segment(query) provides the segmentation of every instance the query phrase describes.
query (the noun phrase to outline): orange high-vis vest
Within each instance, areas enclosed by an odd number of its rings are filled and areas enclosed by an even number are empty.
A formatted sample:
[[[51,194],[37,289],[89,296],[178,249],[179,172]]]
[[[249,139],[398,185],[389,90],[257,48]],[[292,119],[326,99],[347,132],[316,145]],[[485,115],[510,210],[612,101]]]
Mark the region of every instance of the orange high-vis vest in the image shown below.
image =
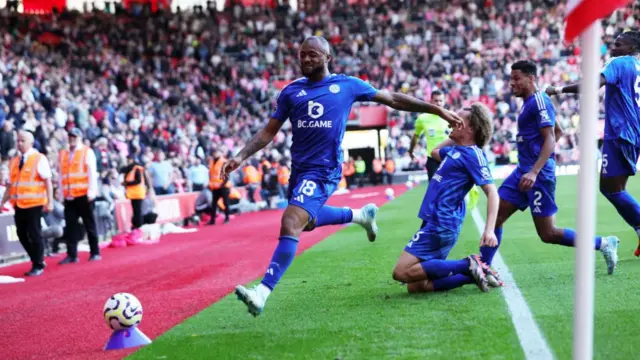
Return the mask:
[[[243,168],[243,182],[246,184],[256,184],[261,182],[260,174],[256,168],[252,165],[248,165]]]
[[[231,200],[232,199],[237,200],[241,199],[242,195],[241,194],[236,188],[232,188],[230,191],[229,199]],[[217,204],[223,211],[226,210],[224,203],[222,198],[220,198],[217,203]]]
[[[125,180],[127,182],[131,182],[135,180],[136,171],[140,171],[141,181],[139,184],[135,185],[126,186],[126,198],[133,200],[142,200],[146,198],[146,194],[147,190],[145,183],[145,179],[144,168],[136,164],[129,173],[127,173]]]
[[[277,171],[277,176],[279,184],[284,186],[288,184],[290,176],[290,171],[287,166],[280,166]]]
[[[79,150],[74,151],[73,158],[69,160],[69,150],[61,150],[59,157],[60,175],[62,180],[63,194],[65,198],[72,197],[74,198],[88,195],[89,183],[89,170],[86,164],[86,158],[89,148],[84,146]]]
[[[394,173],[395,171],[395,162],[391,159],[387,159],[385,163],[385,168],[388,174],[389,173]]]
[[[231,183],[228,181],[224,182],[220,175],[222,167],[225,161],[225,159],[221,157],[214,163],[213,159],[210,160],[209,165],[210,172],[209,175],[210,180],[209,183],[209,188],[213,190],[220,189],[223,185],[227,188],[231,188]]]
[[[383,168],[381,160],[375,159],[373,161],[373,169],[374,173],[378,174],[382,172]]]
[[[10,197],[12,205],[19,208],[24,209],[47,205],[48,201],[47,194],[46,181],[39,176],[38,169],[38,164],[42,155],[38,152],[34,152],[25,159],[22,169],[19,169],[20,155],[16,156],[11,160],[9,168],[11,185],[10,190]]]

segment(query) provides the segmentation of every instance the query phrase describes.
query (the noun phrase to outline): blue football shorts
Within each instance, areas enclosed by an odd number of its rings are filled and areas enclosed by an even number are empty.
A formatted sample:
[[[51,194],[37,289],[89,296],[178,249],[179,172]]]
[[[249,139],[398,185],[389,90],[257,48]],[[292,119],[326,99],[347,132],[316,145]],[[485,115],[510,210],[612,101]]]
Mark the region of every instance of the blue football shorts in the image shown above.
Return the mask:
[[[458,232],[435,225],[423,221],[420,229],[416,232],[411,240],[406,246],[404,250],[422,261],[437,260],[445,260],[457,241],[460,232]]]
[[[551,176],[538,174],[536,181],[532,189],[526,192],[519,191],[519,184],[522,177],[525,173],[518,167],[511,173],[499,188],[498,190],[500,198],[509,202],[516,206],[520,211],[524,211],[526,208],[530,208],[531,214],[537,217],[547,217],[555,215],[558,209],[555,200],[555,196],[556,182],[555,175]]]
[[[318,169],[300,171],[293,167],[290,177],[287,197],[290,205],[294,205],[302,208],[308,212],[310,223],[315,220],[319,211],[336,189],[341,178],[341,169],[334,170]]]
[[[635,176],[637,169],[637,164],[640,153],[640,149],[636,146],[622,139],[617,140],[605,140],[603,144],[602,153],[601,176],[605,177],[624,176]]]

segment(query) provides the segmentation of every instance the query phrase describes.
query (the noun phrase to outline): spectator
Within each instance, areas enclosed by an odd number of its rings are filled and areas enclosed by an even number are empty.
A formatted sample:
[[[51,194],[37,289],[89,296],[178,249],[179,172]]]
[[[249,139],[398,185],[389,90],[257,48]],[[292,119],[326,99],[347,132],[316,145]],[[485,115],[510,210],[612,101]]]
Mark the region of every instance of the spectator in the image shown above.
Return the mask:
[[[170,161],[166,160],[165,152],[160,151],[156,153],[157,161],[152,162],[149,168],[149,172],[151,176],[151,181],[156,195],[166,195],[175,193],[175,188],[173,183],[175,175],[173,167]]]
[[[202,162],[202,158],[198,157],[193,158],[194,163],[189,169],[189,181],[191,185],[191,191],[201,192],[206,187],[209,182],[209,170]]]

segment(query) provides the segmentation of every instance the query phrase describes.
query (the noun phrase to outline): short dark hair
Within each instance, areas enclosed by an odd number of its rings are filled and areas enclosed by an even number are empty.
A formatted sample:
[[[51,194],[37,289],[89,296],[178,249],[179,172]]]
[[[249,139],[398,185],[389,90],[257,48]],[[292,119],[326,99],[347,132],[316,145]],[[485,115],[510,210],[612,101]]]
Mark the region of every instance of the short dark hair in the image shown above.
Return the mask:
[[[533,61],[529,60],[521,60],[516,62],[511,66],[511,70],[518,70],[527,75],[537,76],[537,66]]]
[[[633,45],[633,54],[635,54],[640,53],[640,32],[638,31],[625,31],[627,32],[623,32],[620,36],[626,39],[630,40]]]
[[[442,91],[438,90],[434,90],[431,94],[431,98],[432,98],[436,96],[444,95],[444,93]]]

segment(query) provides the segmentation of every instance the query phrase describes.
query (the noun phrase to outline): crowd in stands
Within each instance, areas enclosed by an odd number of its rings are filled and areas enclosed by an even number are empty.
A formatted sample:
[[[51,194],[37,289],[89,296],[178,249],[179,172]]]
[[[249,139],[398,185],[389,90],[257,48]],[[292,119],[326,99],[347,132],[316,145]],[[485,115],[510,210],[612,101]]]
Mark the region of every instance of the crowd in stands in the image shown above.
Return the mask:
[[[360,77],[380,89],[399,91],[427,100],[435,88],[446,92],[448,106],[455,109],[474,101],[483,101],[495,114],[495,134],[489,146],[491,161],[508,164],[515,139],[518,100],[511,96],[508,85],[509,64],[518,59],[529,58],[541,63],[540,84],[562,84],[578,80],[580,49],[574,44],[562,44],[562,18],[565,6],[552,1],[534,0],[430,1],[408,0],[401,1],[370,1],[368,5],[324,5],[315,13],[296,12],[285,6],[271,9],[235,6],[223,12],[164,14],[146,17],[98,12],[29,16],[2,11],[0,17],[0,154],[5,162],[15,149],[15,129],[35,131],[37,148],[48,156],[54,169],[59,151],[67,143],[66,130],[75,126],[83,130],[86,142],[95,149],[104,190],[116,199],[124,196],[118,172],[131,152],[148,168],[157,195],[191,190],[206,183],[208,156],[214,148],[228,154],[235,153],[268,119],[278,93],[274,81],[298,78],[297,51],[302,40],[309,35],[323,35],[331,42],[335,56],[330,70]],[[421,167],[406,155],[416,114],[390,112],[387,156],[396,159],[398,169]],[[557,155],[563,162],[577,160],[577,99],[565,95],[557,104],[558,120],[565,130],[565,136],[557,141]],[[604,22],[603,61],[615,35],[637,24],[638,10],[628,6]],[[287,124],[271,145],[254,159],[256,164],[265,156],[274,162],[287,162],[292,132]],[[419,162],[427,155],[418,150]]]

